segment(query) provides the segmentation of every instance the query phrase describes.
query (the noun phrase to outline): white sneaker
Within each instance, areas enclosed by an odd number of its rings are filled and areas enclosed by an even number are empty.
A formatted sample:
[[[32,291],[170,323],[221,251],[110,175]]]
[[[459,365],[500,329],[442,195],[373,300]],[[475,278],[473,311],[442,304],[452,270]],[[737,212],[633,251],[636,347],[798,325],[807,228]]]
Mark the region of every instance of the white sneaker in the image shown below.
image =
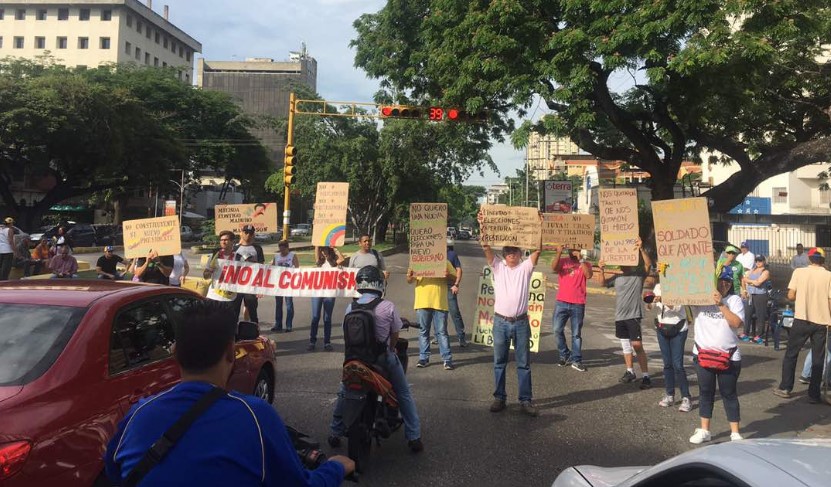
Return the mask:
[[[678,409],[680,412],[684,412],[684,413],[692,411],[691,410],[691,402],[689,398],[685,397],[682,400],[681,404]]]
[[[741,434],[737,432],[733,432],[730,437],[731,441],[737,441],[742,440],[744,439]]]
[[[662,407],[668,407],[673,405],[674,403],[674,397],[669,395],[665,395],[661,401],[659,401],[658,405]]]
[[[689,439],[689,442],[695,444],[700,444],[704,442],[707,442],[711,440],[711,435],[709,431],[697,427],[694,433]]]

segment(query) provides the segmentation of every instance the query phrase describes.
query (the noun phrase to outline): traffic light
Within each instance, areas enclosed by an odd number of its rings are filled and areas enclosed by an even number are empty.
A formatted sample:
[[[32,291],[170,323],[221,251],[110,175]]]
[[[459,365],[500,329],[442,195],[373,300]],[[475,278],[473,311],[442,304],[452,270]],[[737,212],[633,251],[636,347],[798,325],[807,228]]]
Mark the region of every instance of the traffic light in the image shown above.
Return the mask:
[[[379,111],[381,118],[417,119],[422,119],[424,113],[420,107],[392,105],[387,106],[381,106]]]
[[[296,155],[297,151],[295,147],[291,145],[287,145],[285,149],[284,166],[284,182],[286,186],[293,184],[295,180],[296,167],[295,166],[297,159]]]
[[[486,122],[488,117],[486,112],[482,112],[472,113],[458,108],[451,108],[446,110],[447,120],[451,121],[468,122]]]

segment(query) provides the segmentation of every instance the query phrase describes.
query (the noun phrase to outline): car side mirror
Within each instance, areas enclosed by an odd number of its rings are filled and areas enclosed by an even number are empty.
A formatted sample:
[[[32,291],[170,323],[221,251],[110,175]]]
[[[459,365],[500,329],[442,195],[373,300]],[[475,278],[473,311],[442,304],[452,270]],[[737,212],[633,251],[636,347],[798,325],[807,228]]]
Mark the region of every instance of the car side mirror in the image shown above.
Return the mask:
[[[236,341],[251,340],[257,339],[260,335],[260,330],[258,324],[254,322],[246,321],[239,321],[238,326],[236,337],[235,336]]]

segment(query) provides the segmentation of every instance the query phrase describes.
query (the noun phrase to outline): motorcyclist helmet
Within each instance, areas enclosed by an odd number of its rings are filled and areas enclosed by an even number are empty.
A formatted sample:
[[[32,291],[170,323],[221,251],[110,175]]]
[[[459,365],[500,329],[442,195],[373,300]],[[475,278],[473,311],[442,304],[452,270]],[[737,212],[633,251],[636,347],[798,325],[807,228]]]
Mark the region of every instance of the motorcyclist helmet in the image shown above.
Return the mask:
[[[356,275],[356,290],[361,293],[366,292],[375,292],[381,294],[384,292],[384,278],[380,271],[376,266],[368,265],[361,268]]]

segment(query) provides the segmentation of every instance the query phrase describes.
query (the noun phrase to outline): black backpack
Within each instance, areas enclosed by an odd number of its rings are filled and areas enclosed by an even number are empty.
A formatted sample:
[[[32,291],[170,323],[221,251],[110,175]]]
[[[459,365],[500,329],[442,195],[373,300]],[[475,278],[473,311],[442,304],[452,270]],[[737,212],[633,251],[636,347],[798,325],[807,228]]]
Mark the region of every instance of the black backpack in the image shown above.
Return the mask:
[[[343,326],[344,331],[345,351],[344,361],[357,360],[371,364],[376,362],[378,356],[385,352],[386,344],[378,341],[375,335],[375,321],[374,308],[384,299],[379,296],[370,302],[362,305],[354,299],[349,313],[345,316]]]

